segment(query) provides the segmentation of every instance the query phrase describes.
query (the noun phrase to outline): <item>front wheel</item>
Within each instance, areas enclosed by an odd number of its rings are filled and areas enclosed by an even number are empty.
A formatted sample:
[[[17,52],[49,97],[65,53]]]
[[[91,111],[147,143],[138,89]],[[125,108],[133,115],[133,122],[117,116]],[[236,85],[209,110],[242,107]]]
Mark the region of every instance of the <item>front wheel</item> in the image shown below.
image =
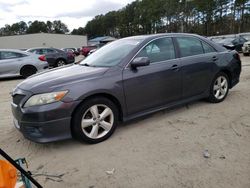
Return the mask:
[[[221,72],[215,76],[215,77],[210,87],[210,92],[209,99],[208,97],[209,102],[216,103],[222,102],[226,97],[228,93],[229,89],[229,79],[227,75],[225,73]]]
[[[118,111],[116,105],[111,101],[107,99],[102,97],[97,97],[99,98],[94,98],[90,99],[85,102],[77,109],[75,114],[73,118],[72,126],[72,130],[73,136],[79,140],[80,141],[86,142],[92,144],[98,143],[103,141],[110,137],[116,129],[118,120]]]

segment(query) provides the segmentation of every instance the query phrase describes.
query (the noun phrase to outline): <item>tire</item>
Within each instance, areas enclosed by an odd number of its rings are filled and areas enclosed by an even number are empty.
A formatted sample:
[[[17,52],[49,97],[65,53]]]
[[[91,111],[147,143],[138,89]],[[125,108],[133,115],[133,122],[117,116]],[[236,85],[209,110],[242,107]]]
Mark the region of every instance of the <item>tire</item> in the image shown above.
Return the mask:
[[[58,67],[66,65],[66,61],[63,59],[59,59],[58,61],[57,59],[56,66]]]
[[[25,78],[26,78],[36,73],[37,71],[36,67],[29,65],[31,66],[26,66],[22,67],[20,71],[20,75]]]
[[[213,80],[213,81],[210,87],[210,91],[208,99],[209,102],[214,103],[218,103],[223,101],[227,96],[229,89],[229,80],[228,75],[223,72],[221,72],[217,74]]]
[[[95,144],[103,141],[107,139],[112,135],[116,128],[118,123],[118,110],[116,105],[111,101],[106,98],[102,97],[96,97],[90,99],[86,101],[80,106],[78,108],[73,116],[72,127],[72,133],[73,137],[82,142],[85,142],[91,144]]]
[[[249,53],[243,53],[243,56],[249,56]]]

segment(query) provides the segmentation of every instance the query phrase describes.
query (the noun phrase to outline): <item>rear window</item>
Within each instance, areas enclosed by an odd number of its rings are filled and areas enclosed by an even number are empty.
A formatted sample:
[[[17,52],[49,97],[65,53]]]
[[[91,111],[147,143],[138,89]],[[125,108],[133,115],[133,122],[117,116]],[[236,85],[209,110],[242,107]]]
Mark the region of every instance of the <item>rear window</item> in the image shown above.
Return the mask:
[[[205,53],[210,53],[215,52],[215,49],[208,44],[204,42],[202,42],[202,45]]]

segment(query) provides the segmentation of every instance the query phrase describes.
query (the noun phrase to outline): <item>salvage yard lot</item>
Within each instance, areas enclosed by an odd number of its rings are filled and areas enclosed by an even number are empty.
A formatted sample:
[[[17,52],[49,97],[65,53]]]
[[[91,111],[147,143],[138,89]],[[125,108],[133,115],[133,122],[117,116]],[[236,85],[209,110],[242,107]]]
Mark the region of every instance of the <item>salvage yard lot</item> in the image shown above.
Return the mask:
[[[58,142],[41,145],[26,140],[13,126],[10,105],[11,98],[9,92],[23,79],[8,79],[0,80],[0,147],[14,158],[25,157],[29,163],[29,170],[35,174],[62,175],[58,178],[42,176],[34,177],[45,187],[82,187],[86,188],[121,187],[164,187],[173,188],[177,187],[194,188],[218,187],[227,188],[250,188],[250,70],[250,57],[242,57],[243,67],[240,83],[230,91],[228,96],[224,102],[217,104],[211,104],[201,100],[197,102],[170,110],[165,110],[143,118],[120,125],[113,136],[106,141],[95,145],[82,144],[72,140]],[[204,149],[209,151],[210,158],[203,158]],[[110,175],[105,172],[114,169],[114,173]]]

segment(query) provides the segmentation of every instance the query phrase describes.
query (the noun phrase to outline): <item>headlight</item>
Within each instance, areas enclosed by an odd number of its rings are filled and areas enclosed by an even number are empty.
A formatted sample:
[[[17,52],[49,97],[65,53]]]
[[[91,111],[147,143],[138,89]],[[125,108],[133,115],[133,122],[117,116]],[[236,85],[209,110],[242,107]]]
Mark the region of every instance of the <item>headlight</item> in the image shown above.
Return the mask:
[[[69,92],[67,91],[58,91],[60,92],[55,92],[40,94],[34,95],[28,99],[24,105],[24,107],[27,107],[34,106],[47,104],[59,101]]]

